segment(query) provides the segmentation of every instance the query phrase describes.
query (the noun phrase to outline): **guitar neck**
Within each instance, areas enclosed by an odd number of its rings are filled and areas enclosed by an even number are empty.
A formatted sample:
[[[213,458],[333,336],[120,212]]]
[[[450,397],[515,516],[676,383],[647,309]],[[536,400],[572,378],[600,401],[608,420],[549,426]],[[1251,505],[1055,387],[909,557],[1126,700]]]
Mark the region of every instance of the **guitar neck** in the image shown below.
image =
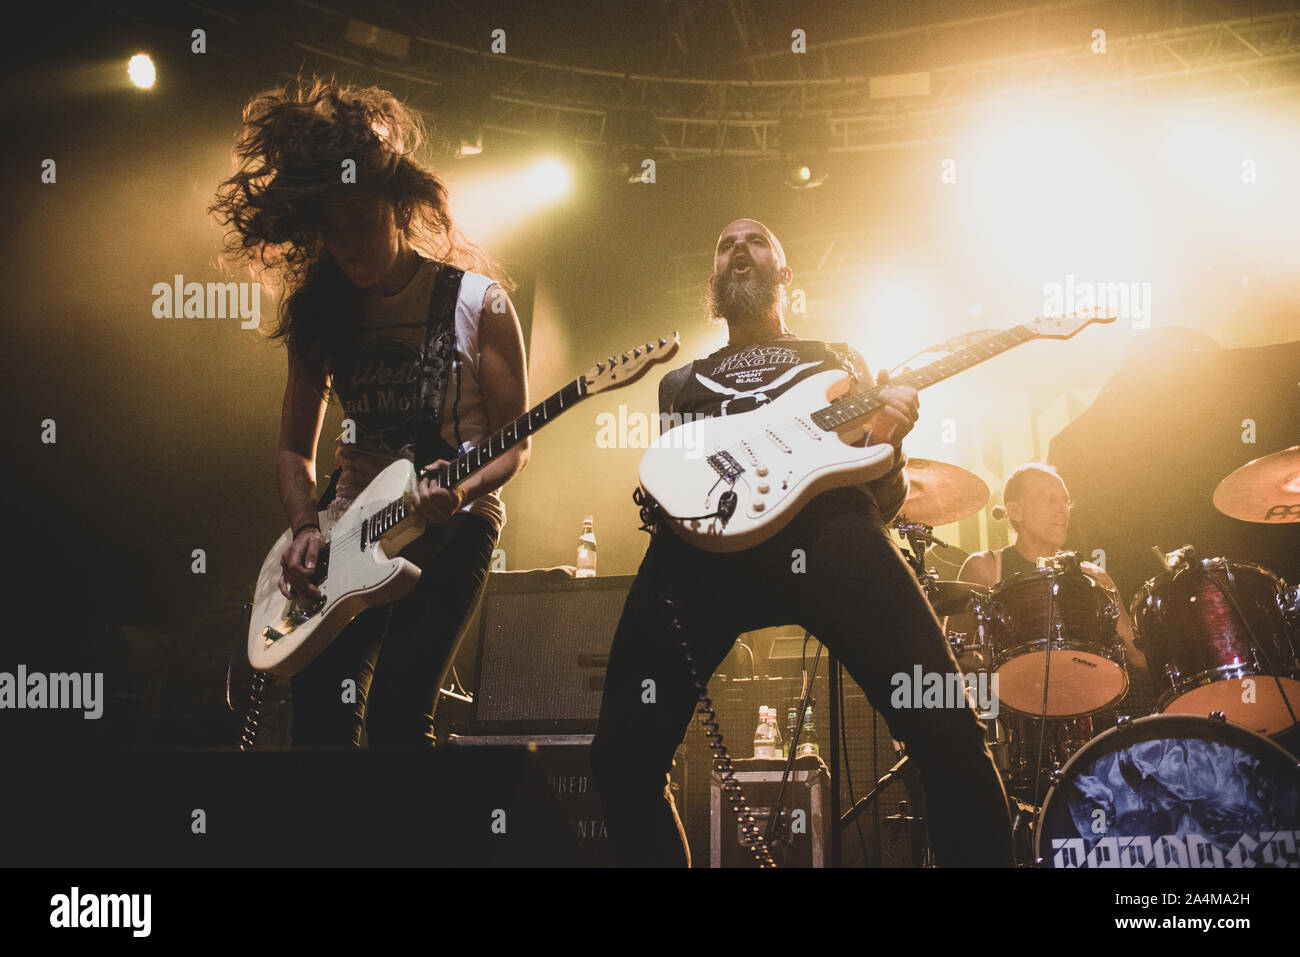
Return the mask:
[[[585,398],[588,392],[585,377],[580,376],[536,405],[523,415],[511,421],[478,445],[460,454],[455,461],[437,471],[435,478],[441,487],[448,488],[458,485],[474,473],[487,466],[495,459]]]
[[[582,400],[588,395],[586,376],[580,376],[536,405],[523,415],[511,421],[476,446],[459,454],[455,460],[437,470],[432,476],[441,488],[450,488],[461,483]],[[407,492],[375,515],[375,526],[369,530],[372,537],[382,535],[403,522],[414,518],[415,494]]]
[[[1019,325],[984,339],[926,366],[891,379],[889,385],[900,385],[923,389],[953,376],[1023,343],[1039,337],[1035,331],[1024,325]],[[881,391],[889,386],[873,386],[843,396],[812,414],[811,418],[821,428],[828,431],[838,430],[878,409],[884,404],[880,396]]]

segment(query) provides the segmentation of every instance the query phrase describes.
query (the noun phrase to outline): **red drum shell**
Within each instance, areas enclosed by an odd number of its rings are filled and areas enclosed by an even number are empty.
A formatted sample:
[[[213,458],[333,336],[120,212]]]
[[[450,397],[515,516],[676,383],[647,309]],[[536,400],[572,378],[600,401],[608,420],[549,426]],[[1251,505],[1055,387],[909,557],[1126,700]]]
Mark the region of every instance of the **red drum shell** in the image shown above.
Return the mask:
[[[1052,577],[1046,570],[1013,575],[995,588],[977,610],[985,641],[992,647],[1000,704],[1020,714],[1036,716],[1042,712],[1044,679],[1050,685],[1046,714],[1050,718],[1070,718],[1094,713],[1118,701],[1129,689],[1124,652],[1115,627],[1120,605],[1116,595],[1082,571],[1057,572],[1054,578],[1060,589],[1054,601],[1051,594]],[[1057,636],[1056,622],[1060,623],[1059,640],[1052,640],[1049,662],[1047,638]]]
[[[1233,563],[1219,557],[1183,564],[1146,582],[1133,601],[1130,614],[1154,679],[1166,688],[1158,703],[1161,712],[1203,714],[1221,710],[1229,720],[1260,734],[1277,734],[1294,725],[1293,711],[1300,715],[1300,681],[1296,681],[1298,656],[1283,611],[1284,584],[1268,570],[1250,563]],[[1266,647],[1264,659],[1253,652],[1252,634]]]

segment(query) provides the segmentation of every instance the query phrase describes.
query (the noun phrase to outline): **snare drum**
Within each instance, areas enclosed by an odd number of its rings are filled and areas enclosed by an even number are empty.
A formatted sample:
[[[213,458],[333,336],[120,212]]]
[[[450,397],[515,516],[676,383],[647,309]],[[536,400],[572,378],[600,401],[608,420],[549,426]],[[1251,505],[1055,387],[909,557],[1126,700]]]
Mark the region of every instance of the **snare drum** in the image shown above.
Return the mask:
[[[1274,574],[1256,565],[1230,562],[1221,557],[1188,561],[1147,582],[1135,597],[1130,611],[1154,680],[1166,679],[1167,686],[1157,705],[1161,712],[1204,714],[1219,710],[1232,721],[1260,734],[1273,735],[1291,728],[1300,712],[1300,667],[1293,635],[1285,619],[1286,587]],[[1256,651],[1255,642],[1263,644],[1263,655]]]
[[[1226,721],[1180,715],[1156,715],[1129,722],[1097,736],[1071,759],[1048,794],[1036,830],[1037,855],[1042,866],[1057,868],[1300,867],[1300,854],[1295,837],[1300,825],[1300,771],[1294,758],[1272,741]]]
[[[1024,715],[1039,716],[1044,712],[1044,684],[1048,685],[1045,715],[1049,718],[1072,718],[1094,713],[1116,702],[1128,691],[1125,651],[1115,626],[1121,608],[1117,595],[1075,566],[1021,573],[1005,580],[984,599],[977,600],[975,608],[982,641],[991,649],[999,705]]]

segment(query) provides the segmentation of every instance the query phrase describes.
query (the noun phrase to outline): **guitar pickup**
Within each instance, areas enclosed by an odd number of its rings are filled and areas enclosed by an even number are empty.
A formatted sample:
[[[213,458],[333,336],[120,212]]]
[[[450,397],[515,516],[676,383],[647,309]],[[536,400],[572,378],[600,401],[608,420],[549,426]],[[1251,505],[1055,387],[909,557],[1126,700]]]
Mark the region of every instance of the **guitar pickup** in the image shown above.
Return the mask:
[[[721,478],[730,484],[734,484],[735,480],[743,473],[744,469],[730,453],[723,451],[706,457],[708,464],[718,473]]]
[[[284,637],[285,634],[268,625],[262,630],[261,635],[269,644]]]

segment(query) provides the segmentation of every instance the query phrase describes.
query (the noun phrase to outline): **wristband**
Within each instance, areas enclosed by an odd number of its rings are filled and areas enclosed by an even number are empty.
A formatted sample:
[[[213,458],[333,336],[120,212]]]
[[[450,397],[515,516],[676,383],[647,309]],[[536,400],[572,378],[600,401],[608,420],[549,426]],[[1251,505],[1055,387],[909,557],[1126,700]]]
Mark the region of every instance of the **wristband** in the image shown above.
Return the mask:
[[[306,523],[294,531],[293,537],[295,540],[302,530],[309,528],[314,528],[320,533],[320,526],[316,523]]]

